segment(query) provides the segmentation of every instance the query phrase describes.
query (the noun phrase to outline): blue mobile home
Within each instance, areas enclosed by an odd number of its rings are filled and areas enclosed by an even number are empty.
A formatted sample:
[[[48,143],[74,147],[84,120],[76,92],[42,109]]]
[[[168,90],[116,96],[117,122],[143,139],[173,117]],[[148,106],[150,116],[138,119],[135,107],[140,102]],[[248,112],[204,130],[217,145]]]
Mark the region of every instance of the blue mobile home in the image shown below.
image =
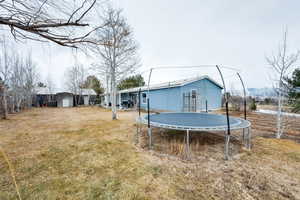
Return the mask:
[[[181,80],[154,85],[150,85],[148,94],[148,86],[146,86],[118,91],[117,104],[123,106],[129,102],[136,106],[139,101],[138,95],[140,89],[141,91],[140,99],[141,103],[141,108],[146,109],[147,107],[147,98],[149,94],[150,102],[150,109],[160,111],[187,112],[198,112],[207,110],[216,110],[221,108],[222,94],[222,86],[208,76],[203,76],[195,78]]]

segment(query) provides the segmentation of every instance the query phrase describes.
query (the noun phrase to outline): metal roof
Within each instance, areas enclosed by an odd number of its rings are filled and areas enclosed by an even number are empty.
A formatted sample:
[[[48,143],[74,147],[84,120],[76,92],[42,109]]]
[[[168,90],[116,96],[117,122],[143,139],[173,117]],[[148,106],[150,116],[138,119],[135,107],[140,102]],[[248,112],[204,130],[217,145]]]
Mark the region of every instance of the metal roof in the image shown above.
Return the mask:
[[[158,84],[150,85],[149,89],[152,90],[162,89],[167,88],[171,88],[183,86],[193,82],[201,80],[206,79],[210,81],[222,89],[223,89],[223,86],[222,86],[218,83],[206,75],[203,76],[186,79],[184,79],[168,82]],[[142,92],[143,91],[148,90],[148,86],[143,86],[141,87],[131,88],[123,90],[118,91],[118,93],[122,93],[135,92],[139,91],[140,88]]]
[[[294,89],[296,93],[300,93],[300,87],[295,87]]]
[[[50,91],[47,87],[38,87],[35,89],[35,93],[41,95],[54,95],[60,93],[68,93],[75,94],[69,90],[67,90],[59,88],[54,88]],[[96,92],[92,89],[81,89],[81,96],[82,95],[96,95]],[[77,95],[79,95],[80,94],[78,91]]]

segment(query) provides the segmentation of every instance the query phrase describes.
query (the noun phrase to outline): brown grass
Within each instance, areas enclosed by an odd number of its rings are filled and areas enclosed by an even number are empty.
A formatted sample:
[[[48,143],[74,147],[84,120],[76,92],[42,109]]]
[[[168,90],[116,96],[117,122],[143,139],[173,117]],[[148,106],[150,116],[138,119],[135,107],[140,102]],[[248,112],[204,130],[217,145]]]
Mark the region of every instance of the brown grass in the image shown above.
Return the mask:
[[[189,162],[183,159],[184,149],[182,134],[172,136],[164,135],[165,140],[159,141],[160,134],[155,134],[156,149],[149,151],[146,147],[142,148],[136,147],[133,142],[136,129],[134,122],[137,113],[131,112],[120,112],[118,121],[111,121],[111,115],[109,111],[95,107],[87,108],[73,108],[67,109],[51,108],[35,109],[10,116],[10,120],[0,121],[0,144],[8,155],[15,169],[17,182],[23,199],[146,199],[300,199],[300,145],[290,140],[281,140],[259,137],[254,138],[252,151],[243,151],[239,142],[235,143],[233,148],[238,149],[232,161],[223,161],[223,145],[222,138],[206,134],[200,138],[192,137],[192,151],[197,160]],[[0,199],[16,199],[17,195],[5,160],[0,156]]]

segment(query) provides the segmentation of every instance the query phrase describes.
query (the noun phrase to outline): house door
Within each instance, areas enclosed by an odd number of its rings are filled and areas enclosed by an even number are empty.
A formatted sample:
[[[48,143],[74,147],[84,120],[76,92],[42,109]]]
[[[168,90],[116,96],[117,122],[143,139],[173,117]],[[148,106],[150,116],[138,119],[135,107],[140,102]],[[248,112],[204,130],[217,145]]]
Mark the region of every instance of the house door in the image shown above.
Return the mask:
[[[196,105],[199,105],[197,94],[197,91],[195,90],[191,90],[191,92],[184,93],[183,96],[183,112],[196,112],[199,106]]]
[[[196,112],[197,108],[197,91],[196,90],[192,90],[191,93],[191,107],[190,112]]]

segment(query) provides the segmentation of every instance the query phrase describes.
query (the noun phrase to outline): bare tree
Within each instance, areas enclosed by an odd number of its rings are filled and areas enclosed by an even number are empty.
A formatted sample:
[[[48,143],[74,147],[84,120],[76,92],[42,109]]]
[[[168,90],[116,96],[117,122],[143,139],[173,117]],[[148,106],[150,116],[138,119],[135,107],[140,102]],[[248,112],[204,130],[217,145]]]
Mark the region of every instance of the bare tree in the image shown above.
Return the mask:
[[[116,99],[117,95],[117,84],[122,80],[135,71],[139,65],[140,61],[137,54],[138,46],[135,40],[134,41],[133,33],[125,18],[122,15],[122,10],[116,10],[110,7],[104,13],[103,20],[106,26],[96,31],[97,37],[107,45],[97,46],[95,53],[99,61],[97,64],[99,71],[104,74],[107,82],[106,88],[110,90],[105,92],[110,93],[112,106],[112,119],[117,119]]]
[[[29,39],[41,41],[51,41],[63,46],[74,47],[78,47],[79,44],[88,43],[99,44],[92,36],[95,30],[103,26],[94,25],[93,16],[101,9],[100,6],[102,1],[98,0],[0,0],[0,24],[9,27],[12,34],[15,38]]]
[[[4,38],[3,38],[1,47],[0,64],[0,76],[1,84],[0,93],[2,93],[1,103],[2,105],[3,114],[2,118],[7,120],[8,116],[7,95],[8,86],[11,75],[11,57],[8,51],[9,48]]]
[[[20,111],[21,105],[23,102],[23,107],[31,107],[32,103],[32,99],[34,92],[35,87],[37,80],[37,74],[36,67],[33,61],[30,52],[25,58],[19,55],[13,43],[9,43],[5,38],[3,38],[1,47],[0,62],[0,68],[1,90],[2,96],[1,101],[3,113],[3,118],[7,118],[8,111],[14,112],[15,111]]]
[[[23,58],[17,53],[16,52],[13,56],[11,68],[12,68],[12,73],[10,81],[10,91],[12,98],[12,111],[20,112],[23,103],[24,108],[25,107],[31,107],[32,103],[32,96],[34,92],[34,89],[36,81],[36,75],[35,66],[32,61],[30,53],[27,58]]]
[[[36,68],[36,64],[33,62],[31,53],[29,53],[26,58],[24,62],[24,81],[25,79],[24,86],[24,96],[25,102],[27,105],[25,106],[30,108],[32,107],[32,103],[33,95],[35,94],[35,90],[38,78],[38,76]]]
[[[84,84],[86,77],[85,69],[84,68],[82,64],[80,64],[76,63],[76,64],[68,69],[67,70],[65,73],[65,74],[67,78],[65,83],[68,89],[77,97],[75,102],[78,106],[80,98],[82,95],[82,85]]]
[[[275,76],[275,86],[277,93],[278,101],[277,122],[277,128],[276,137],[279,138],[282,136],[284,128],[282,114],[282,110],[283,98],[285,94],[284,79],[288,74],[290,69],[292,69],[296,63],[299,57],[300,52],[298,51],[294,53],[288,53],[287,42],[287,30],[284,31],[284,32],[282,44],[279,45],[279,47],[277,55],[274,55],[270,57],[266,57],[267,62],[271,67]]]
[[[49,96],[50,100],[49,98],[48,101],[51,101],[52,97],[52,95],[54,92],[55,87],[55,83],[54,83],[52,78],[50,74],[48,74],[46,80],[46,86],[50,95]]]

